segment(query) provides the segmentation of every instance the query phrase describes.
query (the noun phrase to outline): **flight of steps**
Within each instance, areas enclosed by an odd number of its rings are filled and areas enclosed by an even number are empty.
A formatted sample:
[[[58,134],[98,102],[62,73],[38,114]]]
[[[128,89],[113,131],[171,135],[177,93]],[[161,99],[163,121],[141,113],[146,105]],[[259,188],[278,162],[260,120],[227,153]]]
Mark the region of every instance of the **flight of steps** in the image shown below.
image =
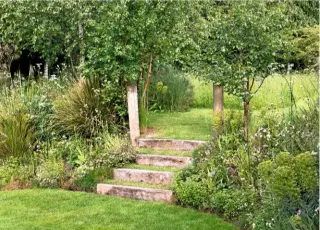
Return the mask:
[[[180,169],[192,163],[192,158],[186,156],[143,154],[138,154],[136,160],[136,164],[127,168],[117,168],[113,170],[113,180],[107,181],[107,183],[102,183],[97,185],[97,194],[111,195],[135,199],[167,202],[171,203],[176,201],[175,200],[173,193],[170,189],[174,177],[174,173]],[[200,141],[186,140],[152,139],[140,139],[138,142],[140,148],[150,148],[156,151],[159,150],[171,150],[177,153],[177,151],[192,151],[204,142]]]

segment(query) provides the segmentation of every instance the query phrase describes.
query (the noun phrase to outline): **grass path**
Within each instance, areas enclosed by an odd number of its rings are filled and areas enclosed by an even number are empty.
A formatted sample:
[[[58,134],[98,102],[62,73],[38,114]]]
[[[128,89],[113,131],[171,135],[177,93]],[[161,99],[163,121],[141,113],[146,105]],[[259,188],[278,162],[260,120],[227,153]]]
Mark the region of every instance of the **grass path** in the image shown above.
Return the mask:
[[[155,128],[155,136],[153,137],[160,138],[186,139],[195,140],[209,140],[211,136],[212,122],[212,109],[192,109],[187,112],[160,113],[149,113],[149,119],[148,126]]]
[[[130,229],[167,230],[173,229],[182,230],[188,229],[193,230],[217,229],[218,230],[232,230],[236,228],[212,215],[204,213],[199,213],[193,210],[182,208],[177,206],[154,202],[139,201],[79,192],[74,192],[59,190],[48,190],[32,189],[34,190],[0,191],[0,229],[11,230],[34,230],[39,229],[43,230],[56,229],[62,230],[66,229],[70,230],[74,229],[81,230],[83,229],[124,230]]]

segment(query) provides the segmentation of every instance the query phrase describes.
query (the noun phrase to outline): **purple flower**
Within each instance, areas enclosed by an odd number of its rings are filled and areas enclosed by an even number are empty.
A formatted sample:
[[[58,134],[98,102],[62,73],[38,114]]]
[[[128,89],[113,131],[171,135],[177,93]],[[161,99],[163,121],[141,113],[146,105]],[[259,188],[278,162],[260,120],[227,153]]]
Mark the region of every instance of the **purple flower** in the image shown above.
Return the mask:
[[[299,209],[296,214],[298,216],[300,216],[302,214],[302,210],[300,209]]]

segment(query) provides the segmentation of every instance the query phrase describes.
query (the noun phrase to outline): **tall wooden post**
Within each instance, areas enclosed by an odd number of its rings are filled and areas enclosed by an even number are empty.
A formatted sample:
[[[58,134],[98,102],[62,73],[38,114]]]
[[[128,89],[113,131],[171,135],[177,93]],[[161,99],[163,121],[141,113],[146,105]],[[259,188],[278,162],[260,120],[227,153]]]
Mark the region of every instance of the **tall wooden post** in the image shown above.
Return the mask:
[[[213,85],[213,91],[214,103],[213,108],[214,112],[223,112],[224,97],[223,94],[223,86],[215,85]]]
[[[213,138],[216,138],[222,133],[223,129],[224,117],[223,119],[224,99],[223,90],[223,86],[215,85],[213,85],[213,101],[214,99],[213,110],[214,119],[213,130]]]
[[[133,146],[137,146],[138,144],[138,142],[137,141],[140,136],[139,119],[138,103],[138,99],[137,86],[127,86],[127,94],[128,108],[129,120],[130,136],[131,142]]]

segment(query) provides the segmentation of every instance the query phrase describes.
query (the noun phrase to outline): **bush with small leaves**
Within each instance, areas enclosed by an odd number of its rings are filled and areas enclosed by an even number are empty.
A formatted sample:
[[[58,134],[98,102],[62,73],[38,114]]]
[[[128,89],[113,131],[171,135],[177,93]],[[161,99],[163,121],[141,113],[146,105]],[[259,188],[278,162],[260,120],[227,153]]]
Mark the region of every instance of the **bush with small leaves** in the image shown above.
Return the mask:
[[[216,192],[211,195],[211,209],[223,214],[227,219],[233,219],[237,218],[242,215],[246,214],[253,213],[258,197],[257,193],[253,190],[231,189],[229,190],[221,190]]]
[[[319,178],[318,171],[318,169],[315,156],[311,155],[311,153],[310,152],[307,152],[299,154],[298,155],[294,157],[294,170],[296,174],[297,178],[297,181],[300,186],[301,190],[307,192],[314,191],[319,185],[319,180],[316,178]]]
[[[197,174],[192,174],[193,169],[189,168],[185,169],[176,176],[174,182],[173,189],[178,200],[182,205],[185,205],[200,208],[204,208],[209,207],[208,196],[208,189],[206,185],[202,180],[202,176]]]
[[[49,154],[50,154],[48,158],[43,160],[37,168],[36,173],[35,181],[39,184],[40,187],[51,188],[59,188],[61,185],[63,181],[65,172],[64,169],[64,163],[62,159],[53,155],[52,156],[50,152]]]
[[[133,162],[136,158],[136,152],[134,148],[131,144],[128,138],[122,136],[116,135],[111,135],[105,132],[100,135],[100,136],[96,138],[96,150],[97,152],[95,157],[94,155],[94,163],[97,167],[100,166],[117,167],[121,167],[125,165]]]

